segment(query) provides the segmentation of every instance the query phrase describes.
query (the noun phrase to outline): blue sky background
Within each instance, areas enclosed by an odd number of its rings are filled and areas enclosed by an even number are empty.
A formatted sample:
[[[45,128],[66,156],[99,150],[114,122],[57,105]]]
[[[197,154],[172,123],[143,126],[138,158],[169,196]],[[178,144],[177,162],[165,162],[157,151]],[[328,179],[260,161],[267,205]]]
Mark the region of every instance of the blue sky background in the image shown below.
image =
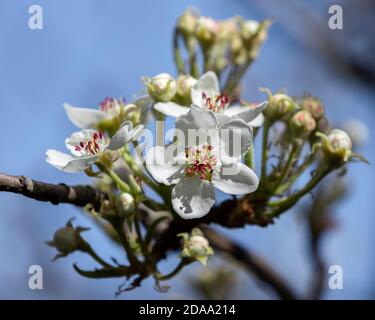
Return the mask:
[[[260,19],[271,17],[275,20],[261,54],[244,79],[244,92],[247,99],[260,100],[264,97],[257,88],[261,86],[270,87],[273,91],[284,88],[292,95],[308,91],[322,98],[330,119],[339,124],[353,117],[362,120],[370,129],[370,138],[367,145],[360,150],[374,164],[374,114],[375,95],[373,89],[359,81],[339,73],[320,53],[306,46],[288,32],[284,22],[291,28],[299,31],[308,43],[311,33],[301,20],[288,19],[290,12],[276,1],[243,1],[237,0],[175,1],[171,0],[107,1],[83,0],[79,1],[3,0],[0,4],[0,172],[25,175],[43,181],[74,184],[90,181],[82,174],[70,175],[56,170],[45,162],[45,151],[49,148],[64,149],[64,139],[75,129],[65,116],[61,103],[68,102],[78,106],[96,106],[105,96],[124,97],[128,100],[142,89],[140,77],[165,72],[175,74],[171,45],[171,34],[177,17],[189,6],[198,7],[204,15],[223,18],[238,14],[247,18]],[[54,263],[50,261],[56,252],[43,244],[72,216],[77,216],[76,223],[94,228],[84,235],[102,256],[122,258],[122,253],[76,208],[66,205],[56,206],[37,202],[12,194],[0,193],[0,298],[40,299],[53,298],[111,299],[121,280],[90,280],[78,276],[71,267],[73,261],[86,268],[94,266],[89,259],[77,253]],[[375,220],[373,213],[375,180],[373,166],[355,164],[350,166],[348,177],[350,193],[337,209],[338,228],[324,238],[324,256],[328,264],[340,264],[344,271],[344,289],[334,291],[327,289],[323,298],[371,298],[375,296],[374,277],[375,272],[374,237],[372,230]],[[268,260],[289,282],[294,289],[302,294],[308,287],[311,275],[305,229],[295,212],[290,212],[269,228],[248,227],[237,231],[224,231]],[[146,281],[141,288],[125,294],[121,298],[161,299],[194,296],[186,280],[189,274],[203,270],[199,264],[190,267],[177,279],[170,281],[171,289],[166,295],[154,292],[152,280]],[[240,283],[234,293],[234,298],[274,298],[273,293],[266,290],[246,274],[239,273]],[[44,270],[44,291],[28,290],[28,267],[34,264],[40,264]],[[41,5],[44,11],[44,30],[34,32],[28,28],[28,7],[33,4]],[[309,6],[311,13],[327,23],[329,1],[321,1],[313,5],[306,1],[299,1],[298,6]],[[366,38],[356,38],[347,45],[360,52],[366,51]],[[177,261],[173,252],[170,259],[163,263],[164,270],[170,270]],[[348,18],[343,27],[350,30],[354,27]],[[342,1],[345,15],[345,5],[349,1]],[[285,5],[296,1],[284,1]]]

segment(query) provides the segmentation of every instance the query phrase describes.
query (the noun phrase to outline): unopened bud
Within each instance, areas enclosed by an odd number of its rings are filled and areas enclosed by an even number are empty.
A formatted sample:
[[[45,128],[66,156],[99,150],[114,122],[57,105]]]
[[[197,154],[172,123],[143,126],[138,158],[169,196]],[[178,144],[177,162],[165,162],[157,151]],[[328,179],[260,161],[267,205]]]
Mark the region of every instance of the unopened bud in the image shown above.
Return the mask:
[[[60,257],[63,257],[75,251],[84,249],[86,243],[79,234],[84,231],[89,230],[88,228],[78,227],[74,228],[72,224],[72,218],[67,223],[65,227],[58,229],[55,233],[52,241],[47,242],[47,244],[57,249],[59,253],[55,256],[54,260]]]
[[[306,97],[308,98],[304,98],[301,103],[301,107],[305,110],[307,110],[313,116],[315,120],[319,120],[320,119],[324,116],[324,111],[325,113],[324,107],[320,99],[315,97]]]
[[[204,45],[209,45],[213,43],[219,31],[219,23],[213,19],[209,17],[199,17],[197,21],[196,27],[195,34],[198,40]]]
[[[232,18],[218,22],[218,30],[217,35],[219,40],[223,41],[227,41],[231,39],[237,34],[238,30],[238,17],[234,17]]]
[[[261,88],[261,91],[266,92],[268,96],[268,105],[264,112],[265,116],[272,121],[280,120],[290,114],[296,109],[296,105],[294,101],[290,97],[285,94],[281,93],[276,93],[274,96],[269,89]]]
[[[327,160],[331,163],[336,164],[340,164],[348,161],[352,153],[352,144],[351,140],[349,136],[345,131],[338,129],[334,129],[327,136],[322,133],[318,132],[317,134],[322,140],[322,146],[323,152]]]
[[[174,98],[176,91],[176,82],[173,77],[166,73],[162,73],[152,78],[145,78],[144,81],[147,87],[149,95],[156,101],[168,102]]]
[[[313,117],[309,112],[305,110],[302,110],[298,112],[291,118],[290,123],[290,125],[292,132],[295,137],[305,137],[309,135],[316,127],[316,123]]]
[[[257,32],[259,28],[259,22],[254,20],[247,20],[241,24],[241,36],[247,41],[251,39]]]
[[[116,201],[116,205],[119,215],[124,218],[127,217],[133,213],[135,209],[135,205],[133,196],[129,193],[122,193],[117,197]]]
[[[193,34],[195,30],[196,27],[197,17],[191,10],[186,10],[180,17],[178,20],[177,24],[177,28],[184,36],[188,36]]]
[[[333,129],[328,135],[328,139],[332,148],[335,150],[342,149],[342,148],[351,150],[352,148],[352,144],[351,140],[349,136],[345,131],[338,129]]]
[[[208,256],[213,255],[213,250],[210,246],[208,240],[204,236],[200,229],[194,228],[191,233],[192,234],[186,233],[182,233],[177,236],[183,237],[183,249],[180,255],[184,258],[188,258],[200,261],[205,266],[207,262]]]
[[[176,95],[174,99],[178,102],[179,102],[183,105],[190,105],[192,101],[191,100],[191,91],[192,87],[196,84],[197,80],[195,78],[188,75],[180,75],[177,80],[176,83],[177,86],[176,91]]]

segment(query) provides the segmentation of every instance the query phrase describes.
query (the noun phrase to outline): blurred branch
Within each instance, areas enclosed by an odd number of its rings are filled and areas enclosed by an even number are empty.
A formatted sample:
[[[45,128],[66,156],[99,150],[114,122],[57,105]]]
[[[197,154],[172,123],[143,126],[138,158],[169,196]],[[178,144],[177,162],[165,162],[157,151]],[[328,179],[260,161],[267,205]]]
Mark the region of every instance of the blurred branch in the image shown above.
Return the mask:
[[[0,173],[0,191],[16,193],[35,200],[49,202],[55,205],[62,203],[67,203],[82,207],[86,206],[87,204],[91,204],[97,210],[99,211],[101,199],[107,195],[89,186],[84,186],[80,185],[76,186],[69,186],[65,184],[53,184],[36,181],[23,176],[14,176]]]
[[[327,266],[322,256],[321,250],[322,238],[336,225],[334,218],[332,217],[333,211],[333,205],[345,195],[346,189],[345,183],[341,179],[336,177],[336,178],[329,180],[327,184],[322,185],[317,191],[314,197],[314,200],[308,208],[304,208],[304,211],[308,224],[310,239],[310,254],[314,269],[311,289],[309,295],[309,299],[320,299],[323,293],[326,279]]]
[[[242,264],[250,274],[254,275],[259,279],[274,289],[281,299],[288,300],[294,300],[298,298],[281,277],[268,265],[259,257],[244,247],[210,228],[206,226],[200,226],[201,230],[204,232],[210,243],[214,248],[228,255]]]

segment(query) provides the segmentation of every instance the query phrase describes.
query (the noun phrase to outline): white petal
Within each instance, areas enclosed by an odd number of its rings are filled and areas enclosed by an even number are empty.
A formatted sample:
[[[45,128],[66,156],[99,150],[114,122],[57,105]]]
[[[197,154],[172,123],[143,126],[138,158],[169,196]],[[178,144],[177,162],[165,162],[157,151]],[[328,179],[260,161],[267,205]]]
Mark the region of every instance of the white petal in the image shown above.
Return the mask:
[[[214,72],[210,71],[208,71],[208,72],[201,76],[197,82],[193,87],[191,91],[192,104],[198,107],[201,107],[202,101],[202,92],[204,92],[209,95],[218,95],[220,94],[220,90],[219,83],[217,76]]]
[[[202,180],[196,176],[194,177],[188,177],[180,180],[180,182],[173,188],[171,196],[172,198],[172,205],[177,214],[179,214],[182,218],[187,219],[193,219],[202,217],[206,215],[211,209],[215,202],[215,192],[212,184],[206,180]]]
[[[179,180],[180,174],[183,168],[182,164],[173,162],[173,157],[167,155],[165,147],[157,146],[150,149],[147,153],[145,159],[147,169],[152,176],[157,182],[169,185],[177,183]]]
[[[251,193],[257,190],[259,184],[259,180],[255,172],[248,167],[242,163],[234,163],[231,165],[226,165],[221,167],[220,172],[214,172],[212,182],[216,188],[226,193],[236,195],[240,195],[244,194]]]
[[[159,102],[154,105],[154,109],[162,113],[167,116],[176,117],[186,114],[190,109],[190,107],[185,107],[177,104],[173,102],[169,102],[163,103],[164,102]]]
[[[264,122],[265,117],[264,116],[261,112],[255,119],[249,122],[249,125],[252,127],[258,128],[262,126]]]
[[[112,151],[120,149],[133,139],[143,128],[143,125],[140,125],[133,129],[133,124],[129,121],[125,121],[111,139],[109,145],[107,146],[107,150],[112,150]]]
[[[74,173],[82,171],[94,163],[98,158],[98,156],[82,157],[83,158],[74,157],[56,150],[48,150],[46,153],[46,161],[58,169],[70,173]]]
[[[227,108],[224,112],[228,116],[244,120],[247,124],[248,123],[257,118],[260,113],[266,108],[268,102],[264,102],[254,107],[248,106],[235,106]]]
[[[215,113],[214,114],[214,115],[218,125],[219,126],[225,122],[231,119],[232,118],[225,113],[223,112],[217,112]]]
[[[222,124],[219,128],[220,132],[220,137],[221,160],[225,163],[225,156],[237,158],[246,152],[252,143],[252,128],[246,123],[242,120],[238,119],[232,119]]]
[[[67,114],[67,115],[71,122],[79,128],[84,129],[91,128],[95,128],[98,123],[108,117],[107,114],[99,110],[92,109],[88,108],[76,108],[69,104],[65,103],[63,105]]]
[[[76,132],[72,133],[70,137],[65,139],[65,144],[67,149],[69,149],[72,154],[76,156],[80,156],[81,152],[75,150],[76,146],[79,146],[81,141],[86,140],[84,139],[90,140],[96,131],[92,129],[85,129],[78,132]]]
[[[200,144],[208,143],[207,138],[208,136],[212,140],[214,136],[218,134],[217,127],[217,122],[214,113],[211,111],[206,111],[196,107],[192,106],[187,114],[178,117],[175,124],[176,130],[182,132],[185,138],[185,146],[193,146],[197,145],[195,137],[200,135],[201,139]]]

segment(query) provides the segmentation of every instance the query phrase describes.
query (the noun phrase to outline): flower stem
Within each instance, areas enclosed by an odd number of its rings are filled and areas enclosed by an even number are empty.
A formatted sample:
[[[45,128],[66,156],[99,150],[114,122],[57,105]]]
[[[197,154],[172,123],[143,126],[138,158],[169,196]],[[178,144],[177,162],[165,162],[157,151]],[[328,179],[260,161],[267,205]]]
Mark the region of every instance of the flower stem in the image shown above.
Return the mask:
[[[131,191],[129,186],[111,169],[101,162],[97,161],[96,164],[97,166],[100,170],[101,171],[108,175],[116,185],[121,192],[125,192],[128,193]]]
[[[267,167],[268,151],[268,137],[270,125],[269,119],[265,119],[264,126],[263,125],[262,145],[262,150],[261,175],[261,179],[260,183],[261,183],[262,190],[266,188]]]
[[[279,178],[276,181],[273,187],[273,191],[275,191],[285,179],[288,175],[290,172],[291,168],[293,164],[297,158],[301,150],[303,145],[302,141],[297,139],[293,142],[291,151],[290,152],[288,158]]]
[[[156,275],[157,280],[164,280],[162,281],[168,280],[172,278],[180,272],[186,265],[191,264],[189,263],[191,262],[186,259],[181,259],[180,263],[179,263],[173,271],[168,274],[164,275],[158,274],[160,275]]]
[[[294,205],[301,198],[312,190],[327,174],[331,172],[331,168],[324,162],[322,162],[317,170],[316,174],[312,177],[310,181],[301,189],[290,196],[277,201],[267,203],[268,207],[275,207],[277,208],[266,215],[274,217],[278,216],[280,214]]]
[[[255,170],[254,155],[254,146],[252,142],[246,154],[245,158],[245,162],[247,166],[253,170]]]
[[[84,252],[85,252],[91,256],[91,257],[105,268],[113,268],[113,266],[109,264],[96,254],[96,253],[88,243],[86,247],[85,245]]]
[[[183,60],[179,46],[178,40],[179,36],[179,32],[176,30],[175,30],[173,38],[174,50],[174,58],[177,69],[180,74],[184,74],[185,72],[185,68]]]
[[[276,189],[275,194],[281,194],[290,188],[293,184],[305,171],[313,162],[315,159],[316,153],[313,151],[304,161],[297,169],[293,175],[283,184],[282,184]]]

